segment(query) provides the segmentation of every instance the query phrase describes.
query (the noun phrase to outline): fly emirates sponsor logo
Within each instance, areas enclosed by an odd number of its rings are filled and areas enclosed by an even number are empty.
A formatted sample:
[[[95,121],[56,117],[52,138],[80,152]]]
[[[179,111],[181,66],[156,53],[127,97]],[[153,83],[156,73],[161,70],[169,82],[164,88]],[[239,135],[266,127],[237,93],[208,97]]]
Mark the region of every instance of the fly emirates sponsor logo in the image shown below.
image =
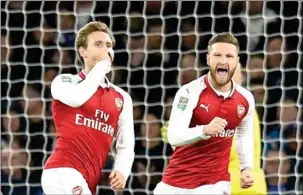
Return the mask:
[[[213,137],[233,137],[235,133],[235,129],[226,129],[228,130],[224,130],[220,133],[212,136]]]
[[[93,119],[85,117],[81,114],[76,114],[75,120],[75,124],[81,126],[85,126],[93,129],[98,130],[104,133],[108,134],[112,136],[114,135],[114,128],[106,123],[109,119],[110,115],[101,110],[96,109],[95,111],[95,115],[93,115],[97,118]],[[104,122],[98,121],[101,119],[106,122]]]

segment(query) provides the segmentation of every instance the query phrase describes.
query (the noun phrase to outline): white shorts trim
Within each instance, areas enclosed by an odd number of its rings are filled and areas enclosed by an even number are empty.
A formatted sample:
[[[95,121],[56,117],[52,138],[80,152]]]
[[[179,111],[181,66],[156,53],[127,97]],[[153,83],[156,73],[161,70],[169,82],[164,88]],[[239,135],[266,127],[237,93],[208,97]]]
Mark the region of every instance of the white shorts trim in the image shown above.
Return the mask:
[[[75,169],[71,168],[53,168],[49,169],[44,169],[42,175],[41,179],[41,183],[43,190],[46,195],[59,194],[67,194],[71,195],[72,194],[91,195],[92,194],[90,190],[86,181],[80,172]]]
[[[226,195],[230,194],[230,188],[231,190],[230,183],[231,182],[225,181],[220,181],[214,184],[200,186],[200,187],[192,189],[188,189],[176,187],[169,185],[163,182],[158,183],[155,189],[154,190],[154,195],[173,194],[214,194],[218,195],[223,194],[221,195]]]

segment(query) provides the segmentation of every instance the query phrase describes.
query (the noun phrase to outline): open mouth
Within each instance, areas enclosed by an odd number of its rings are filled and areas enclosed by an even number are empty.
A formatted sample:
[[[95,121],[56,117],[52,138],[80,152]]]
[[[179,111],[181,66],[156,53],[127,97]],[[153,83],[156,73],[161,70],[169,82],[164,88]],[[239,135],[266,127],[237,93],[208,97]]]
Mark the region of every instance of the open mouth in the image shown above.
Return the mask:
[[[217,71],[216,71],[219,76],[222,77],[226,77],[228,73],[228,69],[226,68],[217,68]]]

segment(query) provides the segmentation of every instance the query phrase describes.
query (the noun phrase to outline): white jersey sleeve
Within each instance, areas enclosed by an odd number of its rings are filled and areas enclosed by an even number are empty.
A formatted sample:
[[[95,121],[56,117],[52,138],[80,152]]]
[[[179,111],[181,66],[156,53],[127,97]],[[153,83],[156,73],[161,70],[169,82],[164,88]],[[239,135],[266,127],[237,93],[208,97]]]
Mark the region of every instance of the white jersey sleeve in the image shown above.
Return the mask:
[[[237,129],[235,137],[235,143],[236,151],[238,155],[240,163],[240,169],[242,170],[245,168],[253,168],[253,154],[254,142],[253,125],[254,127],[253,120],[255,105],[255,103],[253,95],[248,91],[242,94],[244,94],[249,104],[249,109],[246,115],[242,120]]]
[[[203,130],[204,126],[203,125],[190,128],[189,127],[192,117],[193,111],[197,105],[199,97],[201,90],[194,89],[188,85],[183,85],[178,91],[175,96],[172,107],[171,115],[169,120],[168,131],[167,135],[169,143],[173,146],[180,146],[190,144],[203,139],[208,139],[211,137],[203,135]]]
[[[80,107],[96,92],[99,85],[102,80],[107,72],[107,68],[109,67],[111,62],[105,60],[97,63],[87,75],[85,79],[79,83],[79,79],[75,75],[67,74],[62,74],[57,76],[53,81],[51,85],[51,92],[54,99],[58,100],[67,105],[73,107]]]
[[[116,146],[117,154],[115,160],[114,166],[114,170],[117,170],[121,172],[124,176],[125,180],[129,177],[134,159],[135,154],[134,151],[135,142],[134,133],[133,109],[132,99],[131,98],[127,93],[123,91],[124,101],[123,109],[120,115],[118,125],[118,130],[116,142]]]

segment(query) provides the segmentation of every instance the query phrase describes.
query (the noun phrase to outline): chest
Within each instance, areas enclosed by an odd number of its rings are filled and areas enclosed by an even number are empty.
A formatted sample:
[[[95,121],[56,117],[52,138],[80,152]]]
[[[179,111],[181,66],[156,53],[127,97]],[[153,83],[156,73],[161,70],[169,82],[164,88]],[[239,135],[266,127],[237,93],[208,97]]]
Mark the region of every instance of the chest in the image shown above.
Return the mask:
[[[193,116],[192,121],[193,125],[205,125],[210,123],[215,117],[219,117],[227,120],[228,124],[226,129],[234,129],[238,126],[245,116],[248,110],[248,105],[247,101],[240,96],[234,94],[232,97],[225,99],[223,97],[219,97],[213,93],[201,93],[196,107],[193,112]]]
[[[94,118],[99,121],[104,122],[110,123],[112,124],[117,122],[123,106],[123,98],[121,95],[110,88],[103,88],[99,87],[95,94],[84,104],[79,108],[83,115],[84,115],[90,118]]]

